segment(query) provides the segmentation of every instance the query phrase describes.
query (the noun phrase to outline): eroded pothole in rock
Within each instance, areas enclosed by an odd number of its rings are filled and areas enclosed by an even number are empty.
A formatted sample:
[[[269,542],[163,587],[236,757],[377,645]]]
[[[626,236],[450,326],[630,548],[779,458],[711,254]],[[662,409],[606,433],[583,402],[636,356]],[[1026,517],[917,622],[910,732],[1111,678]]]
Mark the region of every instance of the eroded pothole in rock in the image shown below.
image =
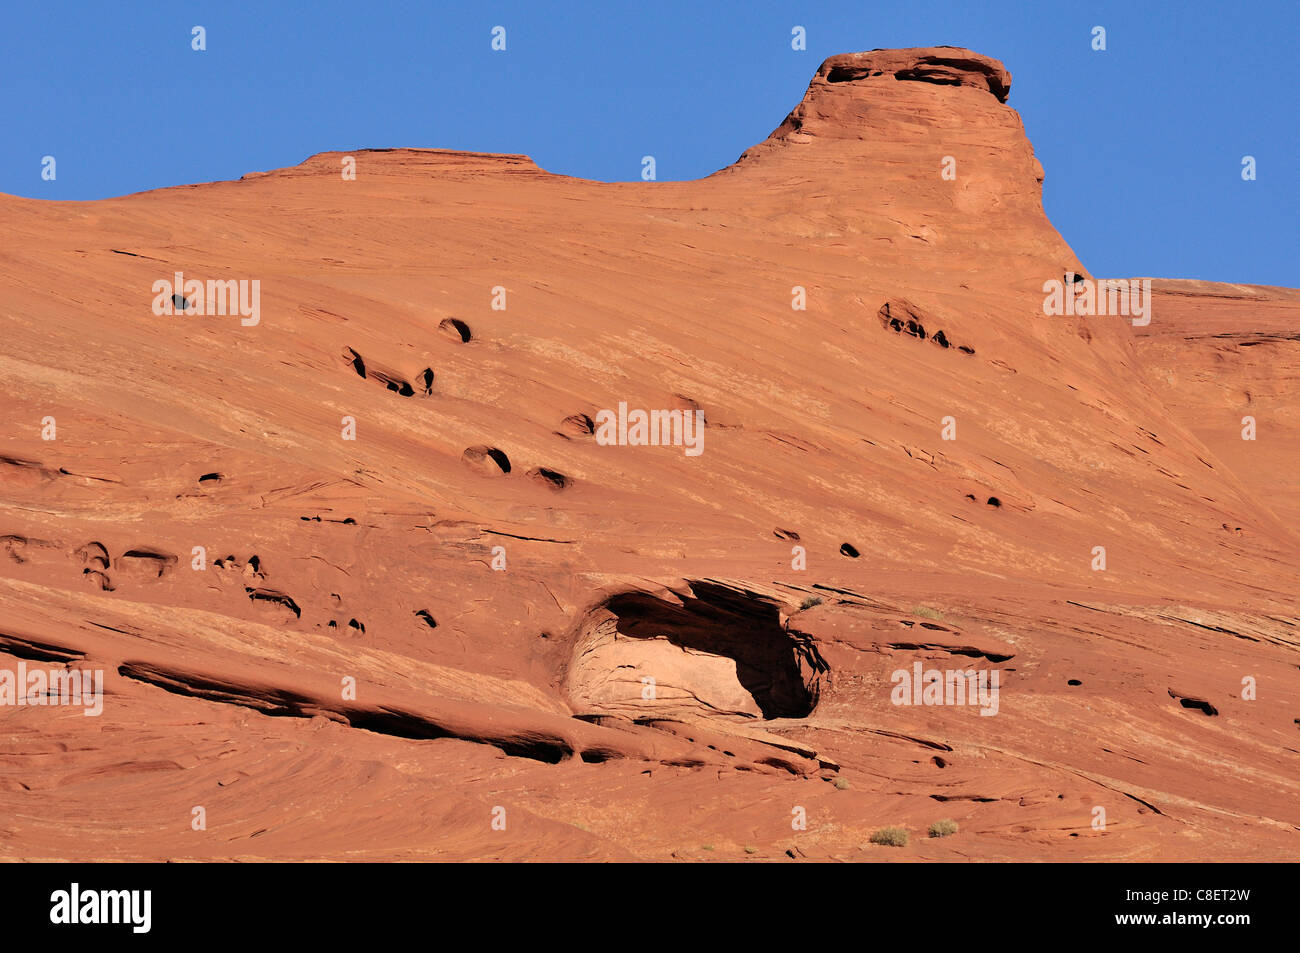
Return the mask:
[[[785,627],[776,604],[755,593],[717,583],[696,581],[679,603],[634,591],[613,596],[586,616],[580,627],[565,684],[570,701],[579,712],[613,712],[636,718],[674,714],[737,716],[761,719],[808,717],[816,705],[827,666],[808,636]]]

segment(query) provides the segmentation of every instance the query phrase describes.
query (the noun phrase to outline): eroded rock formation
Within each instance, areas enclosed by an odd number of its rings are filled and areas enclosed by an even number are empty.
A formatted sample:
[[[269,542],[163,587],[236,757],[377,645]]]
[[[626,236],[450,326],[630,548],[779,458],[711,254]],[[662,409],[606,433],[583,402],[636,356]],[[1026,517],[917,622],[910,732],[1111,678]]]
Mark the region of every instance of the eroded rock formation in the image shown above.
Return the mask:
[[[106,696],[98,718],[68,706],[0,706],[0,856],[11,858],[330,858],[1292,859],[1300,826],[1295,420],[1298,292],[1157,281],[1149,327],[1112,317],[1046,317],[1042,283],[1087,271],[1042,213],[1042,170],[1008,100],[1011,76],[995,59],[941,47],[832,57],[786,120],[735,164],[701,181],[601,184],[545,173],[525,157],[408,149],[356,153],[357,179],[343,180],[337,152],[243,179],[86,203],[0,198],[4,429],[0,429],[0,671],[23,665],[103,671]],[[260,317],[151,313],[152,283],[173,275],[261,282]],[[705,415],[704,452],[600,442],[594,421],[617,405]],[[931,704],[900,682],[925,671],[1000,673],[998,705]],[[925,827],[954,817],[961,832],[896,850],[867,844],[877,826]],[[1257,420],[1259,439],[1242,440],[1243,416]]]

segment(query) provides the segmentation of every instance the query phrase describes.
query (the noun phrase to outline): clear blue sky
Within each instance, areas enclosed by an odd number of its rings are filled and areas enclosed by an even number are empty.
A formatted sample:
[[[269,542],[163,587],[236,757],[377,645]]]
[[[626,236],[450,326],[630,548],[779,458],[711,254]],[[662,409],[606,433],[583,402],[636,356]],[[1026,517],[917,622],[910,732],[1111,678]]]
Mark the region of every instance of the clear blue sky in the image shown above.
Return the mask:
[[[827,55],[883,47],[959,44],[1002,59],[1015,76],[1011,96],[1046,171],[1045,204],[1053,223],[1098,276],[1147,275],[1300,286],[1300,95],[1296,90],[1300,1],[1223,2],[1219,0],[1078,2],[839,2],[539,2],[239,2],[13,2],[0,11],[0,192],[52,199],[97,198],[293,165],[317,151],[406,146],[526,153],[549,171],[603,180],[637,180],[642,155],[654,154],[660,180],[702,177],[727,164],[777,126]],[[807,52],[790,50],[791,27],[807,27]],[[191,27],[206,27],[206,52],[191,51]],[[506,27],[507,51],[492,52],[490,30]],[[1257,181],[1240,178],[1245,154],[1257,158]],[[1106,27],[1107,51],[1091,50],[1091,29]],[[57,180],[41,180],[41,159],[56,157]]]

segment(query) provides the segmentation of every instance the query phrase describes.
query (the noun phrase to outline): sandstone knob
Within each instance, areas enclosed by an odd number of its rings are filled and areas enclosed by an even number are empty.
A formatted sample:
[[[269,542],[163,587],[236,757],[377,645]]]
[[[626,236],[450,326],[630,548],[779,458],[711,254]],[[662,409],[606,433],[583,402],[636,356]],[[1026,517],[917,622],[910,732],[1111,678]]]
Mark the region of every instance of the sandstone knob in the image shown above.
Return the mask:
[[[942,85],[971,86],[989,91],[1001,102],[1007,102],[1011,85],[1011,74],[1000,61],[964,48],[943,46],[937,47],[874,50],[869,52],[836,55],[824,60],[812,84],[834,84],[890,76],[895,80],[928,82]]]

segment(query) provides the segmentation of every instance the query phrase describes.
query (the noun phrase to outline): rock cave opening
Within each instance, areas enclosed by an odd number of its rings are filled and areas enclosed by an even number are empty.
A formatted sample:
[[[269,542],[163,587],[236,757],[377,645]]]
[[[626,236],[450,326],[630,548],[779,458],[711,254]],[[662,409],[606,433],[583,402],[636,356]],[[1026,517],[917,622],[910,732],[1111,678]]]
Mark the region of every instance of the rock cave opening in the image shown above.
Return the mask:
[[[814,711],[827,666],[810,638],[783,625],[777,605],[755,593],[716,583],[695,581],[681,604],[646,593],[630,592],[613,596],[590,615],[580,635],[569,679],[571,696],[596,708],[620,710],[637,716],[676,709],[768,719],[806,717]],[[650,693],[642,690],[647,683],[656,686]]]

